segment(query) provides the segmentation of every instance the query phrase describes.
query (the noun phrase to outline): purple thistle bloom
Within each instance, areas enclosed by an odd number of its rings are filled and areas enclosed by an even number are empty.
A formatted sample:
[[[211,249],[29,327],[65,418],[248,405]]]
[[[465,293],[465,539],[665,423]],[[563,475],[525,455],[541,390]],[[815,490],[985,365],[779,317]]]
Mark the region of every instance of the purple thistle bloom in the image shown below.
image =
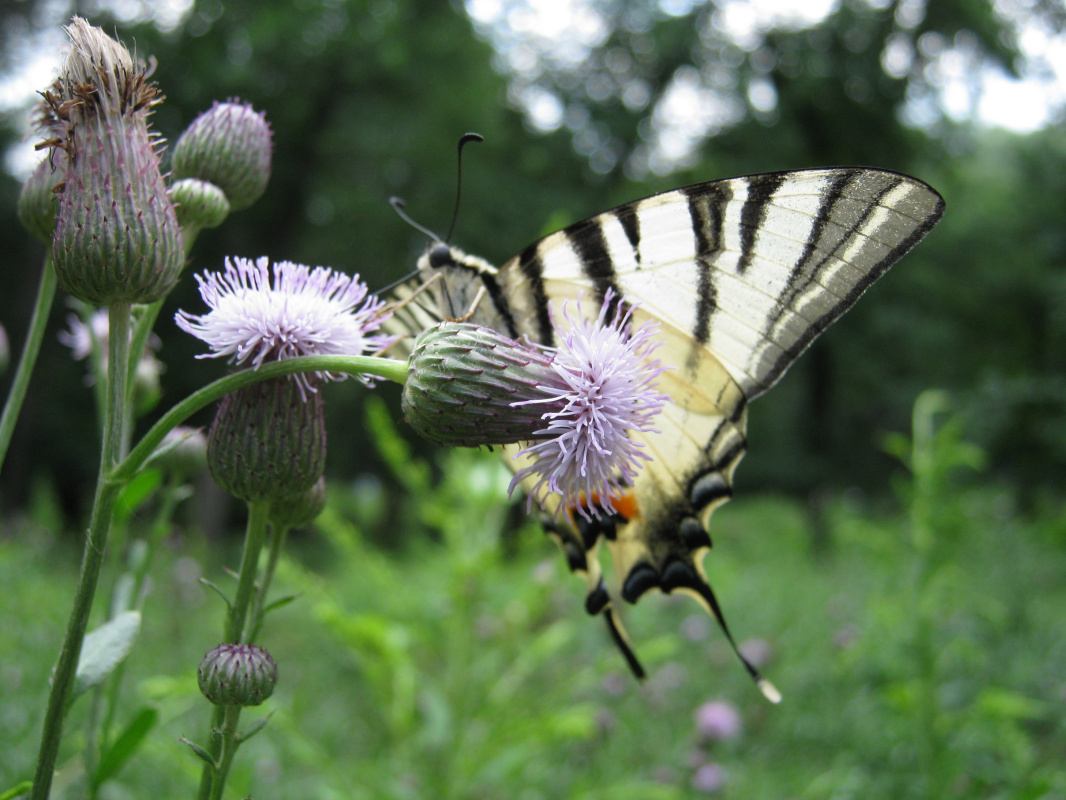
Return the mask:
[[[632,483],[644,460],[652,460],[630,436],[629,431],[658,432],[651,423],[668,398],[656,389],[655,379],[667,368],[648,358],[659,344],[653,341],[659,325],[647,322],[631,334],[628,329],[633,309],[622,310],[622,303],[608,290],[598,317],[592,321],[579,314],[573,319],[564,303],[563,316],[569,324],[551,362],[554,378],[535,387],[546,396],[537,399],[517,401],[514,406],[542,404],[549,409],[541,416],[548,424],[533,435],[545,439],[524,449],[516,457],[530,457],[533,462],[518,470],[509,488],[512,492],[527,476],[537,478],[528,498],[543,498],[544,492],[562,495],[565,508],[575,508],[585,519],[615,512],[614,500],[622,497],[622,487]],[[562,326],[552,317],[557,331]]]
[[[735,739],[742,733],[742,722],[739,712],[731,703],[723,700],[707,701],[699,707],[695,714],[695,722],[698,733],[704,740],[721,741]]]
[[[213,352],[199,358],[231,356],[231,361],[239,365],[248,362],[257,370],[264,362],[309,355],[358,355],[381,352],[396,340],[393,336],[371,335],[390,314],[384,310],[385,303],[373,295],[368,296],[366,284],[353,277],[322,267],[311,268],[286,261],[274,263],[272,283],[269,261],[265,256],[253,261],[237,257],[225,260],[225,272],[208,272],[196,276],[201,296],[212,311],[199,317],[179,310],[174,318],[181,329],[205,341]],[[295,375],[303,391],[315,391],[306,374]],[[319,379],[339,380],[345,377],[325,373],[315,373]],[[364,376],[363,382],[371,385],[371,378]]]

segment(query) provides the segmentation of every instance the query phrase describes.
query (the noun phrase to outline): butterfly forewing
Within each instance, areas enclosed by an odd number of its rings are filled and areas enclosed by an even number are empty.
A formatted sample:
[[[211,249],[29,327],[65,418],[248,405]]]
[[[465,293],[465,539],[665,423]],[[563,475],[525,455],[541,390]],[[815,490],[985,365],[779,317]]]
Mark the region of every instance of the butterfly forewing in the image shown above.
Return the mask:
[[[710,512],[732,495],[733,472],[745,451],[746,404],[773,384],[812,341],[935,225],[943,212],[943,199],[926,184],[901,174],[861,168],[834,168],[749,176],[693,185],[630,203],[571,226],[534,243],[497,270],[452,248],[452,263],[435,269],[424,256],[420,264],[423,280],[439,277],[436,300],[410,316],[416,319],[460,316],[480,293],[471,321],[554,346],[553,320],[564,324],[563,303],[569,300],[571,312],[594,318],[610,289],[633,311],[633,323],[658,322],[660,346],[653,355],[671,369],[659,377],[659,387],[670,399],[656,420],[657,432],[632,434],[652,459],[638,474],[634,485],[625,487],[614,518],[587,520],[559,506],[558,496],[540,496],[549,518],[546,527],[566,553],[571,568],[587,578],[586,608],[592,613],[605,612],[612,632],[636,672],[640,668],[612,611],[596,558],[599,544],[606,541],[625,600],[634,601],[651,589],[692,594],[729,632],[703,572],[702,557],[711,542],[705,528]],[[521,469],[517,445],[502,449],[511,467]]]

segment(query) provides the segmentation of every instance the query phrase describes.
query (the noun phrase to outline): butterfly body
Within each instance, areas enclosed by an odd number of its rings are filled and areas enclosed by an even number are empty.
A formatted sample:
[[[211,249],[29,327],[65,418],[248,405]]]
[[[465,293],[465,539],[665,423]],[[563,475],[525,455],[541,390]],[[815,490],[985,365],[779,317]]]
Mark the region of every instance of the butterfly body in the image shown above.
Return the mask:
[[[653,432],[635,434],[652,459],[626,493],[626,503],[613,518],[585,520],[574,514],[556,514],[557,496],[539,497],[552,519],[545,526],[565,552],[571,569],[587,578],[586,609],[606,615],[613,633],[638,675],[640,670],[613,613],[597,559],[600,544],[609,550],[625,601],[634,602],[648,590],[681,591],[695,597],[727,630],[701,562],[711,543],[706,524],[713,510],[731,497],[734,470],[746,450],[747,403],[772,386],[811,342],[934,226],[943,212],[943,198],[924,183],[899,173],[863,168],[830,168],[748,176],[693,185],[625,204],[540,239],[498,268],[439,241],[419,260],[419,272],[432,302],[409,304],[402,316],[406,327],[416,332],[443,317],[469,316],[469,321],[550,346],[556,345],[553,319],[562,320],[563,302],[593,318],[610,292],[631,309],[635,327],[650,319],[660,325],[655,357],[671,368],[659,377],[659,388],[670,397]],[[512,459],[521,446],[503,448],[512,469],[519,470],[524,461]]]

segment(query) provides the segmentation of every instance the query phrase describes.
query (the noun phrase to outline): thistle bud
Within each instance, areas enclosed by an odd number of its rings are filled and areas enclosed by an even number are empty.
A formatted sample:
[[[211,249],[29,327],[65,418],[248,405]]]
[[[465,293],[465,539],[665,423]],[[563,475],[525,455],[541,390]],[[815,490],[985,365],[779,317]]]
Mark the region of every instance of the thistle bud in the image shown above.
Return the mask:
[[[20,221],[30,234],[44,242],[51,242],[55,230],[58,201],[54,190],[62,176],[54,169],[52,159],[44,158],[23,185],[18,199],[17,214]]]
[[[134,63],[126,48],[77,16],[66,30],[72,42],[62,73],[45,97],[51,112],[45,115],[49,133],[59,133],[49,140],[55,159],[61,149],[65,155],[58,217],[53,242],[53,256],[59,285],[74,297],[94,305],[108,305],[114,302],[148,303],[162,298],[176,284],[184,259],[180,230],[159,169],[158,140],[148,129],[148,117],[153,106],[161,100],[155,84],[147,80],[147,67]]]
[[[172,155],[172,169],[175,179],[196,178],[214,184],[224,192],[232,210],[240,210],[253,204],[265,191],[271,172],[272,133],[264,115],[254,111],[251,105],[234,100],[216,104],[195,119],[179,138]]]
[[[230,204],[225,194],[220,188],[209,182],[193,178],[185,178],[175,182],[168,188],[168,195],[175,208],[178,221],[183,233],[183,237],[187,238],[200,230],[218,227],[226,218],[230,211]]]
[[[198,682],[200,690],[209,701],[216,705],[257,706],[272,695],[278,676],[278,668],[272,657],[265,649],[253,644],[220,644],[206,653],[198,668]]]
[[[277,500],[290,498],[309,490],[324,472],[326,451],[324,404],[320,392],[305,392],[296,379],[280,378],[261,381],[226,395],[221,402],[208,435],[208,465],[215,482],[230,494],[247,501]]]
[[[542,426],[543,409],[531,404],[512,405],[517,402],[545,396],[535,388],[540,384],[558,382],[549,356],[508,338],[493,330],[470,324],[446,321],[424,331],[417,340],[409,361],[408,374],[402,397],[403,413],[408,423],[422,436],[437,443],[452,446],[498,445],[530,440]]]
[[[321,476],[311,488],[294,497],[273,502],[270,508],[270,521],[273,525],[288,528],[299,528],[309,525],[322,511],[325,507],[327,499],[326,480]]]

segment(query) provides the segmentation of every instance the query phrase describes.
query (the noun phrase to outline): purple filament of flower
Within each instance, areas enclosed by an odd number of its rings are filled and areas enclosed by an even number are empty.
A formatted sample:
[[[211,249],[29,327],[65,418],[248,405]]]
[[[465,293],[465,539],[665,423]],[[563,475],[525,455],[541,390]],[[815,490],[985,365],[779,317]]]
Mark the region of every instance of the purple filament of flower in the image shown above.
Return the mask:
[[[549,407],[542,417],[548,425],[534,434],[545,439],[522,450],[519,456],[532,456],[535,461],[517,472],[511,485],[512,490],[527,476],[537,476],[529,501],[543,489],[563,496],[565,506],[575,507],[586,518],[616,511],[612,500],[621,497],[622,487],[632,483],[643,462],[651,458],[641,449],[645,446],[631,437],[630,431],[659,432],[650,424],[668,398],[656,390],[655,380],[666,368],[648,358],[658,345],[652,340],[659,326],[648,322],[631,334],[627,330],[632,311],[622,312],[609,291],[597,319],[571,318],[565,305],[562,313],[570,327],[564,333],[555,325],[563,340],[551,363],[559,382],[540,384],[537,388],[546,393],[546,397],[521,402],[514,405],[543,404]]]
[[[395,337],[367,334],[378,329],[387,316],[383,301],[372,295],[368,297],[366,285],[357,278],[322,267],[312,268],[287,262],[274,263],[272,283],[269,261],[265,256],[254,262],[240,257],[226,260],[224,272],[208,272],[196,276],[201,296],[210,309],[209,313],[199,316],[179,310],[175,322],[182,329],[206,342],[213,352],[198,357],[230,356],[237,365],[249,362],[256,369],[266,362],[307,355],[345,354],[354,355],[380,351],[392,343]],[[314,391],[306,376],[297,377],[304,389]],[[337,376],[318,374],[320,378],[332,379]]]

